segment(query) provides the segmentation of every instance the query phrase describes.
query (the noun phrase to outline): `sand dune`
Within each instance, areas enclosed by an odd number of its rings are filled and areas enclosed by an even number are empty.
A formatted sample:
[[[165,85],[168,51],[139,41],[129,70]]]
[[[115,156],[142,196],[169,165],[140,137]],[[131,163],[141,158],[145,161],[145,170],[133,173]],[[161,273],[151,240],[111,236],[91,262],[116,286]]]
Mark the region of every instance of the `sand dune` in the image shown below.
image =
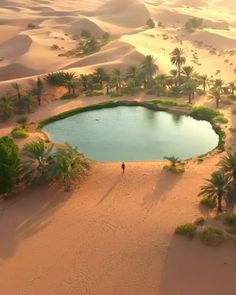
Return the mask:
[[[0,68],[0,81],[10,80],[18,78],[26,77],[35,75],[40,74],[41,74],[40,71],[38,71],[32,68],[25,67],[24,65],[17,63],[12,63],[12,64],[1,67]]]
[[[111,62],[114,67],[116,63],[119,64],[123,62],[126,66],[128,66],[132,64],[139,64],[142,60],[144,56],[136,51],[134,47],[124,42],[116,41],[114,41],[103,48],[102,52],[96,53],[90,56],[83,58],[77,62],[70,64],[66,66],[66,69],[73,68],[77,68],[81,67],[90,66],[96,67],[99,65],[107,65]]]
[[[123,26],[132,27],[137,27],[145,25],[150,15],[144,4],[141,1],[137,0],[131,0],[127,2],[126,0],[122,0],[118,1],[114,0],[110,0],[99,9],[96,13],[97,16],[103,20],[116,24]]]
[[[85,29],[85,30],[89,30],[95,37],[100,38],[101,38],[104,32],[103,31],[100,27],[93,22],[88,19],[84,18],[80,18],[80,19],[74,21],[69,24],[68,28],[64,29],[66,30],[64,31],[72,36],[80,36],[81,31]]]
[[[236,23],[233,11],[235,5],[228,1],[206,1],[174,0],[164,1],[152,0],[146,1],[142,0],[122,1],[109,0],[105,2],[98,0],[81,0],[80,5],[76,5],[74,0],[65,2],[60,0],[55,4],[52,0],[41,1],[37,6],[33,0],[24,1],[20,0],[5,0],[1,2],[0,11],[3,17],[0,22],[0,32],[4,32],[0,37],[0,57],[4,60],[0,61],[1,81],[21,76],[19,74],[14,74],[14,65],[17,73],[20,65],[24,68],[22,76],[29,76],[33,73],[43,73],[71,67],[79,72],[83,71],[87,72],[99,65],[103,65],[109,68],[116,65],[125,68],[132,63],[138,64],[144,55],[149,54],[159,57],[157,61],[162,72],[168,72],[171,67],[169,60],[169,52],[176,46],[186,46],[186,52],[190,56],[191,50],[197,51],[202,60],[207,60],[208,70],[213,76],[215,69],[215,57],[209,54],[209,49],[205,47],[199,48],[199,42],[209,47],[216,47],[218,51],[236,49],[235,36]],[[76,41],[72,38],[80,35],[82,29],[88,29],[97,37],[101,36],[104,31],[109,31],[115,40],[108,45],[102,48],[100,52],[84,58],[67,58],[62,56],[68,51],[76,47]],[[191,34],[186,34],[182,29],[185,22],[192,17],[199,17],[203,19],[204,29]],[[149,31],[144,25],[149,17],[153,17],[157,21],[161,21],[164,27]],[[225,65],[222,70],[222,76],[231,77],[230,81],[234,79],[234,68]],[[202,62],[196,65],[197,70],[204,73],[207,69]],[[227,55],[221,54],[218,58],[218,64],[223,65]],[[31,30],[27,28],[29,23],[36,25],[37,29]],[[51,46],[56,44],[60,49],[52,51]],[[230,56],[232,65],[236,62],[234,56]],[[163,40],[162,35],[167,35],[169,39]],[[4,77],[4,69],[7,68],[6,77]],[[221,9],[222,4],[225,8]]]
[[[28,51],[32,43],[32,41],[30,37],[26,35],[19,35],[9,40],[2,44],[1,43],[0,51],[0,55],[5,58],[10,59],[16,59]]]

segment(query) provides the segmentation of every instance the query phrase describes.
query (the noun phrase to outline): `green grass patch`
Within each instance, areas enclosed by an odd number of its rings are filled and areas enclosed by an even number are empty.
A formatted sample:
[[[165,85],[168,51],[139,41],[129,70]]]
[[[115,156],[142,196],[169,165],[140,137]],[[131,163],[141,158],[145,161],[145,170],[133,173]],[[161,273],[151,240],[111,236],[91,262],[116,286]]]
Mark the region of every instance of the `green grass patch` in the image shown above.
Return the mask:
[[[195,119],[199,120],[203,120],[207,121],[211,123],[213,123],[214,119],[218,116],[220,115],[219,111],[214,110],[210,108],[203,106],[196,106],[195,108],[194,106],[190,115]]]
[[[87,97],[101,96],[105,94],[104,93],[100,91],[94,90],[90,90],[92,91],[87,91],[86,94]]]
[[[159,104],[167,106],[178,106],[178,104],[176,100],[174,99],[159,99],[151,101],[155,104]]]
[[[110,96],[113,98],[122,97],[123,96],[123,92],[119,91],[121,92],[114,92],[110,93]]]
[[[216,200],[213,199],[208,197],[209,196],[206,196],[202,198],[200,202],[201,205],[209,209],[214,209],[216,206]]]
[[[74,94],[67,94],[69,93],[66,94],[62,96],[61,97],[62,101],[63,100],[75,99],[78,95]]]
[[[227,124],[228,123],[228,119],[223,116],[225,115],[221,114],[217,116],[216,116],[215,120],[223,124]]]
[[[225,238],[224,234],[222,230],[215,228],[209,227],[207,228],[206,228],[200,233],[200,237],[203,243],[208,246],[218,246],[222,244],[225,240]]]
[[[175,230],[175,234],[181,235],[189,239],[193,239],[195,237],[197,230],[197,228],[195,224],[187,223],[188,224],[179,225]]]
[[[28,130],[23,128],[16,128],[12,130],[11,135],[14,139],[27,138],[29,135]]]

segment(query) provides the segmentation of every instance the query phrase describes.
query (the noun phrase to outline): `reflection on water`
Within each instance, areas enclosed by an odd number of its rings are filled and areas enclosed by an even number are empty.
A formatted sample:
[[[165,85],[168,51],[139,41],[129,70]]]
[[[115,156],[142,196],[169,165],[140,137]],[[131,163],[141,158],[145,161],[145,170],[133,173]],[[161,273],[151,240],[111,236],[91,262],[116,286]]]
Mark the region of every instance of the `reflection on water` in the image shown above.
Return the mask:
[[[111,109],[104,109],[91,111],[78,114],[57,122],[52,123],[44,127],[44,131],[49,133],[53,141],[61,143],[67,142],[77,147],[88,156],[99,161],[132,161],[155,160],[163,159],[166,156],[176,156],[182,159],[186,159],[195,156],[206,153],[218,145],[218,137],[208,122],[202,121],[197,121],[190,117],[175,115],[164,112],[155,112],[142,107],[128,107],[124,106]]]

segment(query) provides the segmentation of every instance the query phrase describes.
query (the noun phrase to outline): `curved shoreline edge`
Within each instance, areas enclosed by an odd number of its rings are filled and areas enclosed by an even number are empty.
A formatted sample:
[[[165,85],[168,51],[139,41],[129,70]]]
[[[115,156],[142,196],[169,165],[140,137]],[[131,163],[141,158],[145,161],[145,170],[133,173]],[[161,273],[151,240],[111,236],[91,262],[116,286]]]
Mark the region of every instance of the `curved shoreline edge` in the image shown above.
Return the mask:
[[[183,105],[182,107],[181,105],[172,107],[170,106],[163,106],[156,104],[152,101],[147,102],[137,101],[130,101],[125,100],[121,101],[114,101],[102,102],[98,104],[94,104],[83,107],[79,107],[56,115],[48,118],[39,122],[38,127],[39,131],[47,137],[50,142],[50,136],[45,132],[41,129],[46,125],[57,121],[62,120],[77,114],[89,111],[97,110],[102,109],[113,108],[123,106],[139,106],[154,111],[159,111],[166,112],[174,114],[182,115],[191,116],[192,109]],[[225,133],[218,124],[208,121],[219,138],[218,145],[212,150],[202,155],[184,160],[187,161],[197,158],[201,158],[211,154],[216,151],[220,152],[224,152],[225,138]],[[195,118],[193,119],[201,121],[200,119]]]

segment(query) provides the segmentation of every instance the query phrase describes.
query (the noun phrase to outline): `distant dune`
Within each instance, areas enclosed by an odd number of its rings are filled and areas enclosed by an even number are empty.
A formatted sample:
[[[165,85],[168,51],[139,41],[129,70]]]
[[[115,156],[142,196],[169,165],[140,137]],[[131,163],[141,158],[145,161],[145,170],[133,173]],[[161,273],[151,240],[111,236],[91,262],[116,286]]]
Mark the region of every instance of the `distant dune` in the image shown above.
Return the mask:
[[[132,63],[139,64],[143,57],[148,54],[154,55],[162,72],[168,73],[172,66],[169,61],[169,51],[178,46],[185,49],[190,65],[194,65],[199,72],[214,75],[216,68],[221,67],[221,73],[217,75],[229,80],[235,80],[234,70],[236,66],[236,55],[228,55],[227,50],[236,49],[236,26],[235,13],[236,5],[232,1],[198,0],[171,0],[167,1],[153,0],[109,0],[105,1],[97,0],[65,1],[60,0],[56,2],[51,0],[35,2],[34,0],[2,0],[0,7],[1,18],[0,23],[0,65],[1,81],[6,81],[13,78],[30,77],[35,74],[63,69],[88,72],[98,65],[110,68],[117,66],[124,69]],[[102,48],[99,52],[83,58],[75,57],[66,57],[66,53],[70,50],[76,48],[77,41],[74,39],[79,37],[83,29],[89,30],[95,37],[101,37],[106,30],[112,34],[112,42]],[[183,25],[192,17],[203,18],[203,28],[192,34],[184,32]],[[160,22],[163,26],[150,30],[145,25],[149,18],[153,18],[156,23]],[[202,61],[197,64],[192,62],[191,51],[197,51]],[[210,47],[214,47],[217,52],[217,67],[215,63],[215,56],[209,54]],[[230,61],[231,67],[224,64],[225,58]],[[28,29],[29,24],[33,25],[36,29]],[[55,45],[59,48],[56,50],[50,49]]]

